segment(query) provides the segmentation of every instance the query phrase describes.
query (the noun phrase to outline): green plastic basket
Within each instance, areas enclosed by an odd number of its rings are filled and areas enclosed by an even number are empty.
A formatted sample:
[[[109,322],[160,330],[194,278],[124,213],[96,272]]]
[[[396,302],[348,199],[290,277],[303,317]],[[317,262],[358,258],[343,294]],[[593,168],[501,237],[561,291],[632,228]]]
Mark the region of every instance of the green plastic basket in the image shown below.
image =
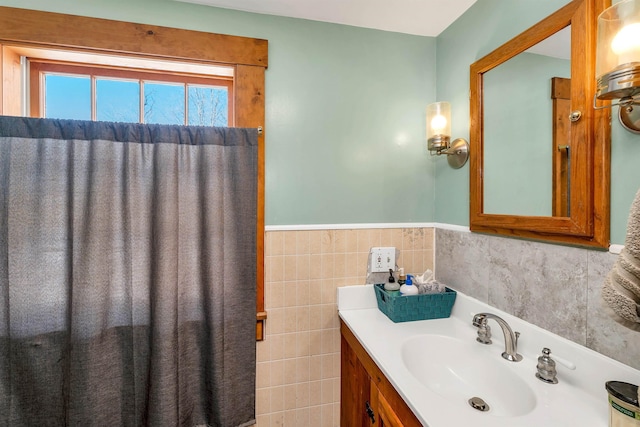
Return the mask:
[[[403,296],[398,293],[390,293],[384,289],[384,285],[380,284],[374,285],[379,310],[381,311],[394,322],[401,322],[442,318],[449,318],[455,301],[457,292],[447,287],[445,293],[431,294],[423,294],[407,296]]]

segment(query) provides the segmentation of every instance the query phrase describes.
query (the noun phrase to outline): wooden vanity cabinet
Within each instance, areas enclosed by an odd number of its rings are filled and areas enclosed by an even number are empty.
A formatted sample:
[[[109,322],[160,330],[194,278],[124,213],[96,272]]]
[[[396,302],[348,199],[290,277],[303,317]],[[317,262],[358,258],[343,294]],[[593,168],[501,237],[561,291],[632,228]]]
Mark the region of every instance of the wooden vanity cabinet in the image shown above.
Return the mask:
[[[373,361],[348,327],[341,320],[341,408],[340,413],[341,427],[418,427],[422,425],[395,389]]]

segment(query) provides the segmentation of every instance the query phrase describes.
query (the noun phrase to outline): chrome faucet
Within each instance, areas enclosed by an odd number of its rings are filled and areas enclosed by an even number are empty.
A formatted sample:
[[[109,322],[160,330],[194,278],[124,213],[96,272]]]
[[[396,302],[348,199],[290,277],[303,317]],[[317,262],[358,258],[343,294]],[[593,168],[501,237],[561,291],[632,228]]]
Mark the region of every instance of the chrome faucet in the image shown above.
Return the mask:
[[[521,361],[523,357],[517,353],[517,343],[520,333],[513,331],[506,321],[499,317],[490,313],[479,313],[474,316],[473,321],[473,325],[479,328],[478,331],[477,341],[483,344],[491,344],[491,329],[487,323],[489,319],[493,319],[498,323],[502,330],[505,341],[505,350],[502,354],[502,357],[510,361],[516,362]]]

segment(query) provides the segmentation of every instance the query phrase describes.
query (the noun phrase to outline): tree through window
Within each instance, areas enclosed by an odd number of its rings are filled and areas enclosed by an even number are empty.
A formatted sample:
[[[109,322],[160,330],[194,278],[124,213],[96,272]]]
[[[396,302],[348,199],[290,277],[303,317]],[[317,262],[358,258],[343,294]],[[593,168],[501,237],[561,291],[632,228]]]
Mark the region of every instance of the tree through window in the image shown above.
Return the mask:
[[[31,90],[40,95],[32,99],[32,115],[48,118],[110,121],[203,126],[231,126],[232,98],[232,80],[224,77],[194,75],[178,73],[159,73],[121,68],[106,68],[32,60],[30,64]]]

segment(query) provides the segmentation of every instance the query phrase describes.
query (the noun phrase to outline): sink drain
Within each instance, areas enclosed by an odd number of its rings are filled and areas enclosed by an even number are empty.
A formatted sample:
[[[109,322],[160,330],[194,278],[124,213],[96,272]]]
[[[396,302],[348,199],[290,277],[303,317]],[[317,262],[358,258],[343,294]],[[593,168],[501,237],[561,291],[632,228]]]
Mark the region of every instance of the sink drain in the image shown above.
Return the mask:
[[[471,407],[477,410],[484,412],[491,410],[489,406],[482,398],[478,397],[473,397],[468,400],[468,402]]]

